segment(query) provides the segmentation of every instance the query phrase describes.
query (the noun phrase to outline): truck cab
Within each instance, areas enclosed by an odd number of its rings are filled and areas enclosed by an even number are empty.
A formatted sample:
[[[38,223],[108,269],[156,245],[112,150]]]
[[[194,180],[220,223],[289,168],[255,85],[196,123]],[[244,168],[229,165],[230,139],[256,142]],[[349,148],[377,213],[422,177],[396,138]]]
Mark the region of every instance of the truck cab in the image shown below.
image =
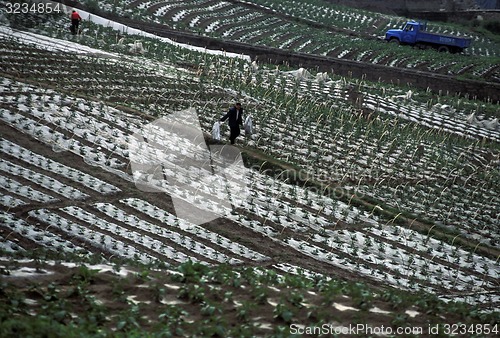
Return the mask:
[[[385,40],[391,42],[407,44],[413,45],[416,41],[416,37],[418,32],[422,30],[422,31],[426,31],[426,24],[413,21],[409,21],[404,23],[400,29],[391,29],[386,32]]]

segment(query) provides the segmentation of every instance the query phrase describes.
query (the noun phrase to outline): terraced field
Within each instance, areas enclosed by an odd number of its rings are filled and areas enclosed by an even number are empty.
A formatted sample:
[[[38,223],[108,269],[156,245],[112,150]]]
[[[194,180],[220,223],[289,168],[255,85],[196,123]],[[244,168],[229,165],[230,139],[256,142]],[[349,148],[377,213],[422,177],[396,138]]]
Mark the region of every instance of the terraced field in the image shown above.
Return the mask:
[[[87,49],[77,43],[108,45],[97,39],[73,38],[75,43],[2,27],[0,79],[0,231],[2,250],[2,330],[11,333],[7,314],[23,319],[35,314],[41,325],[52,320],[69,329],[82,317],[88,331],[96,335],[103,328],[136,335],[143,328],[176,335],[292,335],[295,324],[318,325],[330,322],[335,329],[358,323],[395,327],[459,323],[492,325],[498,322],[499,290],[499,133],[497,104],[340,77],[331,74],[251,63],[243,59],[199,53],[144,38],[149,51],[140,57],[112,46],[107,50]],[[227,182],[238,182],[238,191],[200,183],[199,177],[213,174],[198,167],[176,165],[176,161],[192,164],[213,155],[211,146],[225,145],[210,138],[213,123],[237,100],[242,102],[254,121],[255,132],[237,139],[245,169],[224,171]],[[155,189],[142,190],[134,166],[134,157],[150,154],[133,153],[136,136],[158,141],[154,159],[159,173],[146,173]],[[205,139],[200,143],[187,143],[178,132],[154,123],[175,115],[196,117]],[[219,216],[207,222],[194,222],[180,212],[175,201],[184,201],[191,214],[213,213]],[[194,6],[175,7],[167,11],[161,2],[155,12],[182,20]],[[118,265],[78,266],[59,262],[71,259],[78,262],[110,262]],[[232,3],[213,2],[214,9],[234,8]],[[39,285],[21,275],[23,271],[41,280]],[[127,276],[120,265],[126,263],[133,266]],[[101,31],[92,29],[87,36],[98,36]],[[78,310],[76,298],[86,305]],[[65,51],[55,50],[55,46],[65,46]],[[223,127],[223,141],[229,134]],[[424,334],[408,331],[407,336]]]
[[[416,69],[436,73],[499,82],[499,64],[498,60],[500,48],[498,43],[464,27],[435,23],[429,24],[430,32],[472,37],[473,43],[465,55],[441,55],[437,57],[435,52],[416,50],[408,47],[400,48],[381,42],[387,29],[400,27],[406,19],[399,17],[346,8],[323,1],[285,1],[267,0],[241,1],[198,0],[192,1],[142,1],[122,1],[119,6],[113,5],[113,12],[142,20],[146,23],[151,22],[161,23],[178,30],[192,32],[206,36],[258,45],[274,47],[298,52],[325,55],[345,59],[395,67]]]

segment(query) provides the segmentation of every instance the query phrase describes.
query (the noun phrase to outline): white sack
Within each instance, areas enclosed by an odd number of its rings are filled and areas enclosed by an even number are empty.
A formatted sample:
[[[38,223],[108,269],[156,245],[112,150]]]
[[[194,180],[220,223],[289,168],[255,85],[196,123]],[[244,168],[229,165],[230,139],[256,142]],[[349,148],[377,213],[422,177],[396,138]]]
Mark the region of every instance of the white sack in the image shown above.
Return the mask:
[[[244,124],[243,126],[246,134],[251,135],[253,131],[253,126],[251,116],[247,116],[244,122]]]
[[[219,141],[221,140],[220,129],[220,122],[218,121],[214,123],[212,130],[212,138],[215,140]]]

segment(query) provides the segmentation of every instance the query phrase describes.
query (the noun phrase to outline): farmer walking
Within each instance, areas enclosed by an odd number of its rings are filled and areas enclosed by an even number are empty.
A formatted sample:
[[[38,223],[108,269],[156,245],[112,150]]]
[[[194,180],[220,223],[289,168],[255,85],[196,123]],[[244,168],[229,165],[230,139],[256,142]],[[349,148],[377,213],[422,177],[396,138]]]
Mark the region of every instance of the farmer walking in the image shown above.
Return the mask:
[[[220,119],[220,122],[224,122],[227,119],[229,119],[228,123],[230,128],[230,140],[231,144],[235,144],[235,140],[240,134],[240,128],[243,124],[243,117],[242,119],[243,112],[243,108],[241,107],[241,103],[237,102],[235,106],[231,107],[227,113]]]
[[[80,22],[82,19],[75,9],[73,10],[71,14],[71,25],[70,29],[73,35],[76,35],[78,32],[78,30]]]

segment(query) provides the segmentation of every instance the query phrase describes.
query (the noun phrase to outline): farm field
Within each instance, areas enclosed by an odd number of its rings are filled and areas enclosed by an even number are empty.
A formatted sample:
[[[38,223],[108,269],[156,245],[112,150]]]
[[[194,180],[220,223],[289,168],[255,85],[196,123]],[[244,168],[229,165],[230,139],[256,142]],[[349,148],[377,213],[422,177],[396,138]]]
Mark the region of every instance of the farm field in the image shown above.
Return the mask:
[[[1,319],[1,334],[59,331],[74,335],[79,329],[99,337],[107,334],[175,336],[289,336],[326,323],[330,331],[340,337],[351,324],[407,329],[394,336],[425,336],[430,328],[440,323],[439,333],[447,335],[445,324],[464,323],[470,330],[461,336],[496,336],[499,319],[500,162],[498,104],[464,97],[450,96],[300,69],[259,64],[245,58],[203,53],[150,38],[126,36],[120,44],[111,29],[88,24],[84,36],[74,37],[57,28],[61,18],[30,30],[0,26],[0,153]],[[254,132],[237,139],[241,161],[220,169],[215,149],[226,149],[227,126],[222,126],[222,142],[210,138],[213,125],[235,101],[241,101],[254,123]],[[167,124],[174,115],[188,122],[183,127],[196,125],[201,136],[196,143]],[[214,168],[224,170],[222,187],[215,183]],[[136,145],[147,138],[156,144],[144,150]],[[207,223],[192,219],[190,215],[213,215]],[[207,170],[196,164],[212,161]],[[25,323],[30,316],[37,319],[32,326]],[[188,206],[188,211],[178,209],[178,202]],[[365,329],[357,336],[374,336]],[[138,40],[145,49],[137,53]],[[137,163],[153,165],[144,170]]]

